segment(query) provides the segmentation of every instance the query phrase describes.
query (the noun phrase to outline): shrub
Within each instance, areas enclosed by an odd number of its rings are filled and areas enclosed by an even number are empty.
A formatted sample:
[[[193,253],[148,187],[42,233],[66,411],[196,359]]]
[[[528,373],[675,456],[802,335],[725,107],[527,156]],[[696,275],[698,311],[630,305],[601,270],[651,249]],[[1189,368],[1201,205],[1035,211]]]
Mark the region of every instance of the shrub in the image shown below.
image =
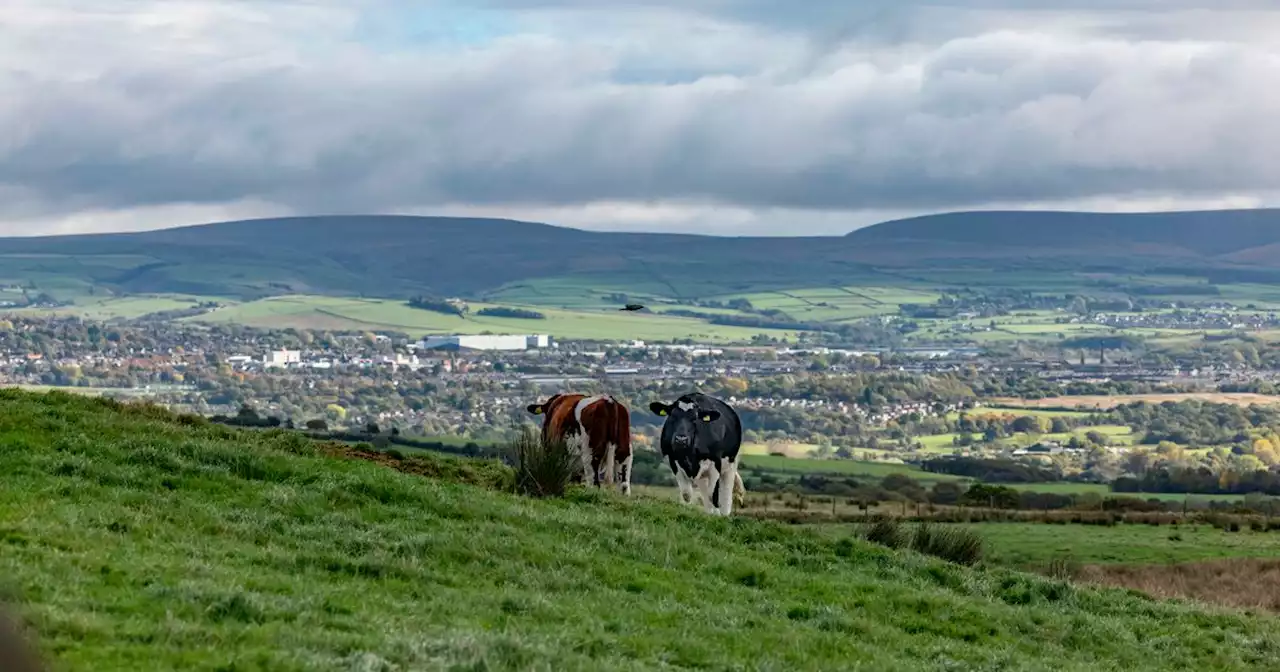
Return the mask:
[[[563,440],[551,442],[544,441],[540,435],[525,430],[509,447],[513,460],[516,473],[515,487],[520,494],[536,497],[563,497],[568,487],[581,472],[580,456],[571,451]]]

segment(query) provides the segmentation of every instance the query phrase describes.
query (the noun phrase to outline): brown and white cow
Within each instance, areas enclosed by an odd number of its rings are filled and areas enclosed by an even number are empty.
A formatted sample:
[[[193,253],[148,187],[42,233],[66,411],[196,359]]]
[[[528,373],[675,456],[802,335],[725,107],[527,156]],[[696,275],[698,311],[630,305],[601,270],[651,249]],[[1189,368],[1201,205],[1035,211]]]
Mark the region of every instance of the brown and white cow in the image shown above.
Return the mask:
[[[626,407],[610,395],[561,394],[554,395],[544,403],[531,404],[526,408],[531,414],[544,416],[542,434],[544,441],[564,441],[582,457],[584,481],[600,487],[602,481],[613,486],[616,477],[621,491],[628,496],[631,492],[631,475],[633,459],[631,444],[630,416]]]

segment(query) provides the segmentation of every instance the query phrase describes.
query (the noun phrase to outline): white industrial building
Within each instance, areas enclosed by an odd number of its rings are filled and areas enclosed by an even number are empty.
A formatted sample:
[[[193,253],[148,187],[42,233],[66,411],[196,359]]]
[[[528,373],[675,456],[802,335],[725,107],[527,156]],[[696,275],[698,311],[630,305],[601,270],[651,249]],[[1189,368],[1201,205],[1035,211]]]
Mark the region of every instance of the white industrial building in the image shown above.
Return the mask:
[[[279,350],[270,352],[264,356],[263,360],[265,368],[278,367],[284,367],[293,364],[299,364],[301,361],[301,351],[295,350]]]
[[[548,335],[449,335],[426,337],[415,346],[420,349],[464,350],[519,351],[548,347],[549,339]]]

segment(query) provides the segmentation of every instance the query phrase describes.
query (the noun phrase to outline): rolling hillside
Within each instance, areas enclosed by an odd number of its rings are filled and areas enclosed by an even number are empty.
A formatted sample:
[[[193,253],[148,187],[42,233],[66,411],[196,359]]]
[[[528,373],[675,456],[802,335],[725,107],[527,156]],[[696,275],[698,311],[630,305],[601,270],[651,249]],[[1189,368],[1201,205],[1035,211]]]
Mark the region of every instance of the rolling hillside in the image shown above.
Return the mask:
[[[403,297],[426,292],[477,297],[518,283],[570,277],[584,283],[674,297],[698,297],[787,288],[929,284],[920,274],[958,271],[969,282],[1000,284],[1000,278],[1024,271],[1069,273],[1088,270],[1195,272],[1210,278],[1273,281],[1280,277],[1271,250],[1280,245],[1280,210],[1252,210],[1184,213],[1112,214],[1034,212],[958,213],[887,222],[840,237],[731,238],[680,234],[600,233],[511,220],[385,216],[322,216],[229,222],[138,233],[0,239],[0,282],[35,286],[56,293],[162,293],[249,298],[285,294],[310,294]]]
[[[269,669],[274,670],[510,669],[603,670],[676,669],[1075,670],[1274,669],[1280,664],[1280,639],[1274,618],[1151,600],[1126,591],[1088,589],[1008,570],[970,569],[907,552],[760,521],[711,517],[671,503],[580,491],[563,500],[533,500],[508,493],[505,466],[435,457],[352,459],[370,455],[318,444],[282,431],[235,430],[159,410],[64,394],[41,395],[0,390],[0,467],[6,475],[0,499],[0,566],[7,596],[35,629],[45,652],[67,670]]]

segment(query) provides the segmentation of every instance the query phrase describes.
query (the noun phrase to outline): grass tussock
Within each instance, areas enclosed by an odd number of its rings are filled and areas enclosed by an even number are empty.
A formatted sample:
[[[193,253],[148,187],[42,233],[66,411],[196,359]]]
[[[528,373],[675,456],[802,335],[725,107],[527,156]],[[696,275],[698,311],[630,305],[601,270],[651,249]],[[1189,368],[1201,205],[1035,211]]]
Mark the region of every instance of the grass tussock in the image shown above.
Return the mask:
[[[622,498],[588,488],[571,488],[563,499],[523,497],[491,487],[496,466],[344,451],[279,432],[214,427],[140,409],[24,393],[0,393],[0,586],[57,670],[105,672],[188,669],[287,670],[531,670],[751,669],[790,670],[1052,669],[1059,672],[1280,669],[1280,635],[1271,619],[1150,600],[1130,592],[1085,588],[1009,570],[964,567],[915,553],[897,553],[846,534],[836,538],[779,523],[705,515],[673,502]]]
[[[570,485],[582,476],[582,457],[572,450],[565,441],[545,441],[539,433],[526,430],[506,448],[515,466],[515,488],[520,494],[539,498],[564,497]]]
[[[984,556],[986,545],[984,539],[973,530],[956,525],[934,524],[924,521],[911,525],[902,523],[892,517],[878,516],[864,525],[860,535],[868,541],[894,549],[904,548],[962,565],[976,565]]]

